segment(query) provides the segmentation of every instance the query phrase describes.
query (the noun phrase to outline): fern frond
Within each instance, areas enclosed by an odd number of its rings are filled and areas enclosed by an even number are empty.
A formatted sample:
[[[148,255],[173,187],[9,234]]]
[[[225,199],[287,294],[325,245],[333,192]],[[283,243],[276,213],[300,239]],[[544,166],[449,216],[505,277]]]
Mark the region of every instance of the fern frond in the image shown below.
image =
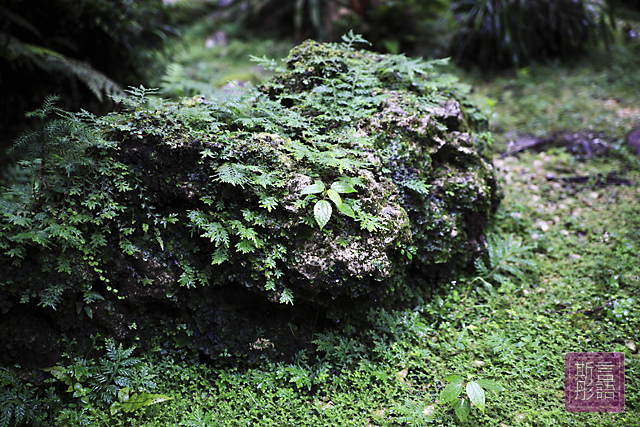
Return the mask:
[[[409,180],[402,182],[402,185],[420,194],[427,195],[429,194],[430,186],[425,184],[423,180],[415,179],[411,179],[413,180]]]
[[[234,186],[238,185],[244,188],[244,185],[252,181],[247,172],[247,169],[245,165],[230,163],[225,163],[217,169],[217,177],[214,179],[217,181],[228,183]]]
[[[271,186],[280,188],[286,184],[286,180],[282,179],[279,172],[265,172],[253,178],[253,183],[261,186],[266,189],[266,188]]]
[[[35,117],[44,120],[52,114],[55,113],[60,113],[64,111],[56,107],[56,103],[60,100],[58,95],[48,95],[45,99],[41,108],[28,112],[24,115],[28,118],[33,118]]]
[[[477,258],[474,262],[474,266],[480,277],[487,277],[489,273],[489,271],[485,265],[484,261],[480,258]]]
[[[267,70],[272,71],[276,73],[284,72],[285,68],[279,65],[276,60],[271,58],[267,58],[265,54],[261,57],[258,57],[251,55],[249,57],[251,61],[256,63]]]
[[[521,279],[524,275],[524,270],[530,269],[534,269],[536,265],[535,261],[523,257],[536,247],[525,245],[518,239],[514,235],[510,234],[503,237],[494,234],[487,236],[487,256],[485,260],[477,259],[474,264],[478,273],[478,278],[484,281],[491,281],[503,284],[509,280],[509,276],[516,277]]]
[[[166,71],[164,75],[161,79],[161,87],[164,92],[175,93],[180,96],[186,95],[183,89],[183,83],[185,79],[185,67],[178,63],[170,63],[167,67]]]
[[[23,42],[9,34],[5,33],[0,33],[3,37],[3,39],[8,41],[7,49],[12,54],[35,65],[39,68],[46,72],[57,72],[70,78],[75,78],[84,83],[100,102],[104,102],[104,95],[110,96],[123,95],[123,91],[117,83],[101,72],[97,70],[87,63],[76,59],[70,58],[56,51],[43,47]]]
[[[372,44],[361,36],[363,35],[353,33],[353,30],[350,30],[349,33],[345,34],[341,37],[343,42],[342,44],[346,50],[351,50],[355,43],[360,43],[370,45]]]
[[[202,225],[206,231],[200,237],[206,237],[216,244],[216,247],[223,246],[228,249],[229,245],[229,236],[227,230],[219,223],[213,222]]]

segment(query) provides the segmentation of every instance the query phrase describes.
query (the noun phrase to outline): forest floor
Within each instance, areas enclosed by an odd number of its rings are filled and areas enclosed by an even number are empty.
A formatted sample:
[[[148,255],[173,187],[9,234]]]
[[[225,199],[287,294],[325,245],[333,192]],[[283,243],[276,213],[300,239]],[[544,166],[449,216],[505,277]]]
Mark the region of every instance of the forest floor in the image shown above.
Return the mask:
[[[490,229],[491,262],[486,272],[452,282],[416,306],[390,311],[371,309],[366,326],[348,324],[318,332],[307,347],[286,363],[264,358],[260,365],[247,368],[222,368],[203,363],[179,351],[154,350],[140,356],[155,377],[156,392],[172,398],[134,412],[99,410],[89,413],[82,396],[59,419],[66,417],[67,425],[81,425],[80,418],[90,425],[127,426],[492,426],[640,426],[640,214],[640,160],[625,147],[625,135],[640,123],[640,55],[637,47],[624,46],[571,65],[539,65],[487,78],[449,68],[472,87],[470,96],[485,111],[496,138],[494,160],[505,196]],[[219,95],[249,82],[258,83],[268,75],[246,59],[251,55],[282,58],[289,46],[268,41],[244,42],[228,41],[206,49],[206,36],[194,34],[175,50],[172,63],[157,83],[165,96]],[[625,412],[568,412],[565,408],[565,354],[572,352],[617,352],[625,354]],[[447,384],[481,384],[486,390],[486,407],[482,407],[477,389],[472,386],[475,404],[464,422],[456,415],[462,412],[441,400]]]

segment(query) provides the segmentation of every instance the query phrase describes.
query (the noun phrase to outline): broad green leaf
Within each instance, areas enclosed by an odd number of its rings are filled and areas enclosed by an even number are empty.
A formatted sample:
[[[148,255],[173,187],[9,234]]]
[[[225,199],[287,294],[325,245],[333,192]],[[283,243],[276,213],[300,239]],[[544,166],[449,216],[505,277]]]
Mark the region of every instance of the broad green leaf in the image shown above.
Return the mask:
[[[320,181],[316,181],[315,183],[308,186],[304,188],[301,192],[302,195],[311,194],[322,193],[325,189],[325,185]]]
[[[68,392],[73,392],[73,397],[82,397],[86,395],[88,391],[88,389],[82,386],[83,385],[79,382],[77,382],[72,385],[73,386],[69,386]]]
[[[339,212],[341,212],[346,215],[352,218],[355,218],[355,213],[352,207],[350,202],[348,200],[343,202]]]
[[[140,393],[132,395],[123,405],[123,409],[126,413],[137,409],[172,399],[171,397],[165,395],[157,394],[152,394],[145,392]]]
[[[506,390],[503,386],[498,383],[494,381],[482,379],[479,379],[477,382],[482,388],[491,391],[498,392]]]
[[[336,191],[338,193],[352,193],[357,191],[350,183],[343,181],[337,181],[333,183],[332,182],[331,189],[332,189]]]
[[[125,402],[116,402],[110,406],[112,416],[119,411],[126,412],[132,412],[151,405],[172,399],[172,398],[164,395],[156,394],[151,394],[147,392],[140,393],[131,395]]]
[[[458,398],[458,397],[462,391],[463,387],[463,383],[461,381],[459,382],[456,381],[446,385],[446,386],[443,390],[440,395],[440,403],[449,403],[453,401]]]
[[[122,408],[122,404],[119,402],[113,402],[110,408],[110,412],[112,416],[118,413]]]
[[[464,380],[464,379],[462,376],[458,375],[451,375],[446,377],[445,376],[445,381],[453,383],[462,384]]]
[[[339,194],[334,189],[330,189],[328,190],[327,191],[327,195],[335,204],[339,210],[342,210],[342,200]]]
[[[474,405],[484,413],[485,407],[485,395],[484,391],[477,382],[473,381],[469,381],[466,386],[466,392],[469,399]]]
[[[89,306],[83,306],[84,310],[88,317],[91,319],[93,318],[93,308],[92,308]]]
[[[330,218],[332,213],[332,209],[330,203],[325,200],[320,200],[315,204],[314,211],[314,216],[321,230],[325,226]]]
[[[48,368],[43,368],[42,370],[49,373],[57,379],[62,382],[71,387],[73,383],[72,377],[66,372],[66,368],[58,366]]]
[[[456,415],[460,421],[464,421],[469,415],[471,409],[470,404],[468,399],[458,399],[454,402],[453,407]]]
[[[129,398],[130,387],[126,387],[119,390],[118,395],[118,399],[120,402],[124,402],[128,400]]]

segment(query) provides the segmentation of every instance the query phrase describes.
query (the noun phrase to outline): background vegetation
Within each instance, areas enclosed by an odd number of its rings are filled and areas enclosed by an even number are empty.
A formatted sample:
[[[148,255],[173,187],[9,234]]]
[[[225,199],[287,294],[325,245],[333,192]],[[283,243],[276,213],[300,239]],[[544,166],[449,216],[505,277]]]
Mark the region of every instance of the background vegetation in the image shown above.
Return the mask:
[[[254,365],[216,366],[203,362],[196,353],[159,340],[144,351],[137,345],[120,345],[106,337],[94,337],[89,351],[70,340],[61,364],[42,370],[7,365],[0,370],[0,425],[173,425],[196,426],[239,425],[429,425],[530,426],[545,425],[640,426],[639,299],[640,273],[637,258],[639,248],[640,164],[625,145],[625,135],[640,123],[640,111],[636,94],[640,92],[638,45],[631,34],[639,23],[618,20],[610,52],[589,48],[588,56],[570,63],[531,64],[516,71],[480,75],[451,68],[465,81],[473,84],[472,98],[485,110],[497,141],[493,157],[506,195],[493,223],[490,251],[476,265],[476,271],[426,295],[419,305],[384,310],[374,309],[334,325],[324,325],[304,338],[308,344],[289,358],[273,352]],[[245,52],[260,56],[249,40],[228,40],[209,49],[203,47],[212,33],[210,23],[188,31],[187,44],[171,46],[173,64],[152,78],[168,97],[218,92],[224,86],[227,60],[239,71],[249,69],[252,77],[238,76],[235,81],[259,80],[267,73],[246,60]],[[626,411],[618,414],[564,412],[564,353],[572,351],[620,351],[626,354]],[[500,157],[523,133],[540,139],[578,130],[604,134],[608,150],[595,156],[560,147]],[[474,404],[465,422],[459,419],[464,412],[445,403],[442,394],[454,373],[467,382],[491,379],[505,388],[486,386],[486,409]],[[177,324],[171,340],[192,332]],[[301,327],[294,322],[287,326],[287,334],[301,335]],[[277,42],[265,42],[255,48],[282,49]],[[272,348],[270,341],[258,340],[256,347]],[[399,45],[391,39],[389,51]]]
[[[46,96],[56,94],[60,96],[59,105],[75,111],[81,107],[97,112],[104,112],[113,107],[109,96],[121,94],[124,87],[147,82],[149,76],[158,72],[161,56],[157,50],[172,35],[176,34],[161,0],[145,0],[141,1],[63,0],[41,1],[3,0],[0,4],[0,85],[2,92],[0,103],[0,150],[5,151],[24,125],[25,112],[38,108]],[[2,160],[0,168],[6,165]]]

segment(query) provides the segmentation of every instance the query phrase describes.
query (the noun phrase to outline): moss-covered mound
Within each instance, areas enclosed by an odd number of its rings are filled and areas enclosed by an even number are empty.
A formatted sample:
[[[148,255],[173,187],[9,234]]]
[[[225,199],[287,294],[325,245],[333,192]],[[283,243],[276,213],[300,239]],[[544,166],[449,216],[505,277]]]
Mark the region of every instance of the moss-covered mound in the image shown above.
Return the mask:
[[[483,228],[500,200],[489,152],[491,140],[454,79],[436,72],[433,63],[353,49],[358,37],[346,37],[344,44],[305,43],[294,49],[271,81],[238,97],[222,101],[199,99],[170,103],[148,97],[145,88],[133,90],[124,111],[97,118],[85,113],[69,116],[47,103],[36,115],[54,117],[19,142],[34,154],[24,165],[29,177],[3,192],[0,228],[0,304],[3,327],[0,338],[7,347],[6,360],[18,360],[26,345],[36,351],[57,347],[60,332],[86,336],[96,331],[122,338],[163,326],[165,335],[175,324],[189,333],[171,332],[209,354],[222,354],[231,339],[237,352],[259,347],[263,318],[277,325],[277,318],[287,302],[338,317],[356,300],[369,301],[417,293],[472,262],[484,246]]]

